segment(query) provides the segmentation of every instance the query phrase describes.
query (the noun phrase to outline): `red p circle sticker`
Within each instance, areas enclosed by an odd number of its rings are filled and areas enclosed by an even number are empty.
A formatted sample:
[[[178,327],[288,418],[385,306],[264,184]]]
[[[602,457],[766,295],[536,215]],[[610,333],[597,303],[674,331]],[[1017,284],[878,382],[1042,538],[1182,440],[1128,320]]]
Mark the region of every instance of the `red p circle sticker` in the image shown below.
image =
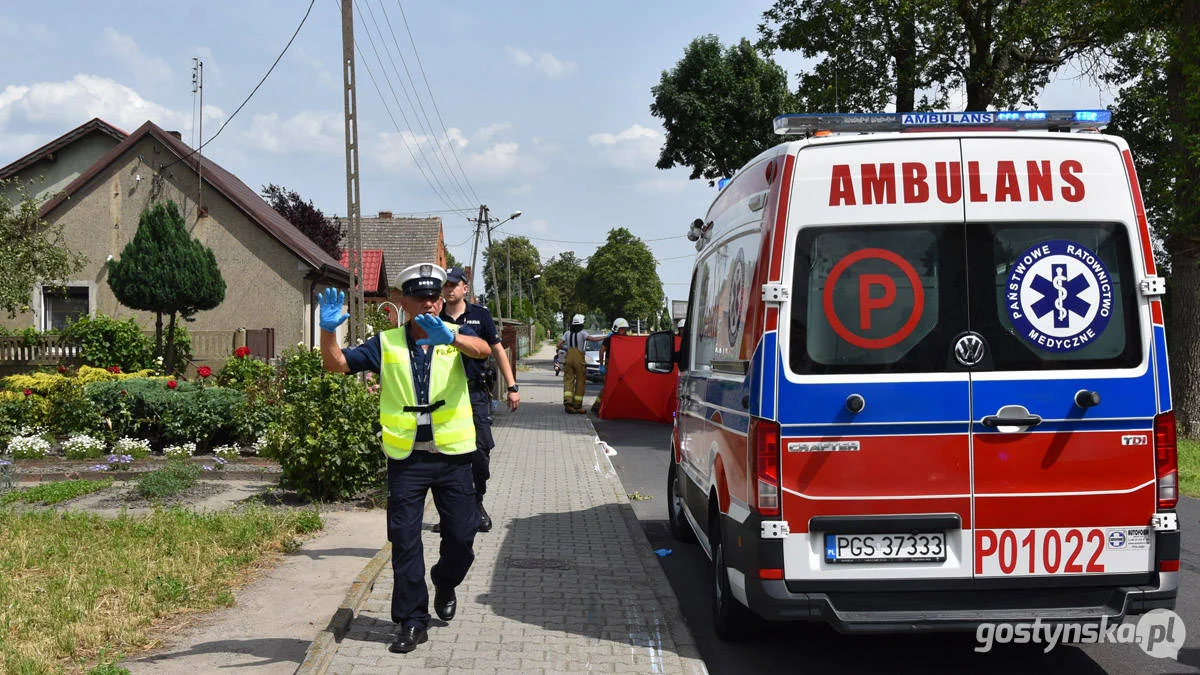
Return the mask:
[[[869,248],[856,251],[842,258],[832,269],[826,281],[823,296],[823,305],[826,316],[836,334],[851,344],[866,349],[882,349],[894,346],[909,336],[917,326],[923,312],[924,294],[922,283],[914,267],[902,257],[891,251],[875,248]],[[902,272],[911,284],[913,296],[911,313],[902,326],[891,334],[875,338],[868,338],[851,331],[846,327],[836,313],[834,305],[834,291],[843,273],[853,264],[868,259],[880,259],[892,264]],[[897,290],[894,278],[888,274],[867,273],[858,275],[858,288],[855,294],[859,301],[859,324],[862,331],[870,330],[872,326],[872,312],[892,306],[897,298]]]

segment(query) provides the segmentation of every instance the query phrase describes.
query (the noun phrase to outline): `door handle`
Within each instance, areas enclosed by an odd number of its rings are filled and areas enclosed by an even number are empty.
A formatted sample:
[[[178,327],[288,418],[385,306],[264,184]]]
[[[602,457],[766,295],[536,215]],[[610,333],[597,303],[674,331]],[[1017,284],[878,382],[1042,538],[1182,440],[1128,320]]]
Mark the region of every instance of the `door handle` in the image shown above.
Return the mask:
[[[984,426],[989,428],[1006,427],[1022,427],[1027,429],[1036,426],[1042,422],[1041,416],[1029,412],[1024,406],[1016,405],[1007,405],[1000,408],[996,414],[986,416],[980,421]]]
[[[1031,415],[1021,417],[1002,417],[998,415],[993,415],[985,416],[981,421],[984,426],[991,428],[1002,426],[1032,427],[1041,423],[1042,419],[1039,415]]]

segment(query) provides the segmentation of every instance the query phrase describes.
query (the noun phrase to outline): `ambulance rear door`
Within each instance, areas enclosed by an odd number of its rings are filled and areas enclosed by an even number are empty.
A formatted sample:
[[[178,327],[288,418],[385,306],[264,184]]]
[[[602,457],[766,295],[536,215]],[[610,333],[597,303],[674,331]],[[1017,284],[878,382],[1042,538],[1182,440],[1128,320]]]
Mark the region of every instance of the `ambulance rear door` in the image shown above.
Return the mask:
[[[882,135],[868,140],[853,136],[810,143],[798,150],[788,215],[788,242],[783,268],[790,271],[790,299],[781,313],[781,357],[773,400],[780,426],[781,513],[790,531],[784,542],[784,574],[789,583],[802,581],[804,590],[823,590],[848,580],[971,578],[970,543],[969,372],[951,358],[954,340],[967,329],[966,275],[959,142],[956,138]]]
[[[976,579],[1031,577],[1055,578],[1067,583],[1138,583],[1154,568],[1153,538],[1148,527],[1156,506],[1153,424],[1157,410],[1155,381],[1149,358],[1150,320],[1148,301],[1139,294],[1135,268],[1141,254],[1129,182],[1118,146],[1099,135],[1038,133],[962,139],[970,328],[956,339],[954,357],[971,371],[973,570]]]

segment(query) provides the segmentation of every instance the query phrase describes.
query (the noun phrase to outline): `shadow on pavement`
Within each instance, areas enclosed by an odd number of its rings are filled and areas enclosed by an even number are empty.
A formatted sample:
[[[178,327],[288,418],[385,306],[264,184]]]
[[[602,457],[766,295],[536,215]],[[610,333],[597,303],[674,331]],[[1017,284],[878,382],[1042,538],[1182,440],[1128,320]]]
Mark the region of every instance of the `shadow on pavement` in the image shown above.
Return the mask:
[[[246,661],[225,666],[229,668],[242,668],[267,665],[275,663],[285,662],[302,663],[310,642],[305,640],[282,638],[262,638],[260,639],[226,640],[211,641],[197,644],[188,649],[157,654],[135,660],[150,664],[167,665],[173,660],[199,655],[228,654],[240,654],[249,657]]]

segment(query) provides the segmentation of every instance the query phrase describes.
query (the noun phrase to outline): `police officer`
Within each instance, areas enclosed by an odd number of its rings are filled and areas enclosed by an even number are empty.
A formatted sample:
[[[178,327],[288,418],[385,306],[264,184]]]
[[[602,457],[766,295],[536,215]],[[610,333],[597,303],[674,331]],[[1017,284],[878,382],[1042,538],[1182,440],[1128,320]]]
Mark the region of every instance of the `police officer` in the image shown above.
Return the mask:
[[[519,386],[490,312],[483,306],[465,301],[469,283],[461,266],[449,269],[442,292],[445,303],[440,316],[443,320],[472,328],[477,335],[489,343],[507,387],[506,401],[510,411],[516,411],[520,403]],[[487,481],[490,476],[490,453],[495,444],[492,434],[491,389],[488,383],[486,359],[464,358],[474,415],[477,451],[472,457],[472,469],[480,517],[479,532],[489,532],[493,522],[483,505]]]
[[[478,519],[470,456],[475,450],[475,431],[462,355],[486,359],[491,348],[467,326],[455,327],[438,318],[445,271],[432,263],[406,267],[399,276],[402,294],[401,305],[409,322],[374,336],[359,347],[340,349],[335,330],[349,316],[342,311],[344,293],[329,288],[319,295],[322,358],[325,369],[335,372],[374,371],[381,379],[380,416],[383,452],[388,456],[387,532],[392,548],[394,583],[391,607],[392,620],[400,627],[389,650],[406,654],[427,640],[429,617],[421,536],[422,517],[426,494],[431,488],[442,525],[440,555],[430,574],[435,587],[434,608],[440,618],[449,622],[456,613],[455,587],[461,583],[474,559],[473,545]]]

